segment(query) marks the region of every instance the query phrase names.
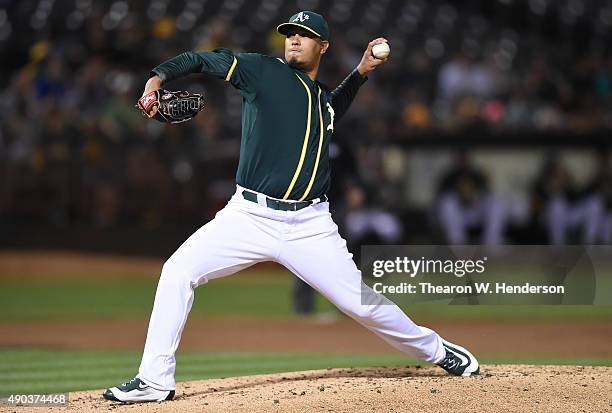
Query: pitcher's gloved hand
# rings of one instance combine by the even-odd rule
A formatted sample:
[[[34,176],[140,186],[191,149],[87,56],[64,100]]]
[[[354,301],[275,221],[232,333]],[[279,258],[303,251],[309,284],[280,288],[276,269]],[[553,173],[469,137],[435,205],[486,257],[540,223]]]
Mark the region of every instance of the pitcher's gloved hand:
[[[162,89],[158,89],[141,97],[138,101],[136,107],[140,109],[147,117],[152,118],[161,122],[174,124],[184,122],[190,120],[202,110],[204,106],[204,99],[202,94],[190,93],[186,91],[175,91],[173,92]]]

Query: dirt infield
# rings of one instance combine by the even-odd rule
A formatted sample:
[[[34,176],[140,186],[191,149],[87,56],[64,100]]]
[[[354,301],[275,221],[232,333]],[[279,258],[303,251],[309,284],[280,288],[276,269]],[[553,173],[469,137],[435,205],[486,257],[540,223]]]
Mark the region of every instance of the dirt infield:
[[[105,401],[101,397],[102,390],[71,393],[69,407],[48,409],[54,412],[94,412],[105,411],[139,413],[189,411],[234,412],[428,412],[532,412],[601,412],[612,411],[612,367],[600,367],[502,365],[483,366],[483,374],[477,377],[465,378],[449,377],[439,368],[397,368],[335,369],[230,378],[178,383],[176,400],[169,402],[127,405]],[[20,412],[29,410],[18,408]],[[40,411],[34,408],[29,411]]]
[[[28,279],[81,279],[85,273],[89,279],[97,277],[107,280],[115,278],[136,277],[158,279],[164,260],[158,258],[127,256],[112,254],[91,253],[63,251],[29,251],[7,250],[0,252],[0,276],[8,278],[28,277]],[[277,270],[282,269],[281,265],[271,262],[257,263],[253,268],[264,270]]]

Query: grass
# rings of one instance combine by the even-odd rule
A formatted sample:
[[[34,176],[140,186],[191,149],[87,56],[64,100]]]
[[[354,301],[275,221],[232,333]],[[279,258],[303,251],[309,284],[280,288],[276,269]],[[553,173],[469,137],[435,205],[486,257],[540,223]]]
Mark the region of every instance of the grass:
[[[137,372],[141,353],[130,351],[90,351],[35,349],[6,349],[0,351],[0,394],[46,392],[61,392],[101,388],[117,384],[130,378]],[[178,367],[176,377],[177,381],[186,381],[213,378],[339,367],[359,367],[389,365],[404,365],[410,361],[400,355],[375,355],[264,353],[178,353],[177,358]]]
[[[30,349],[1,349],[0,354],[0,396],[19,393],[40,393],[63,392],[102,388],[117,384],[133,377],[138,368],[141,353],[132,351],[94,351],[72,350]],[[176,381],[187,381],[214,378],[341,367],[400,366],[419,364],[399,354],[327,354],[305,353],[178,353]],[[612,366],[612,359],[562,359],[490,358],[483,357],[481,361],[485,364],[567,364]]]
[[[127,274],[123,277],[84,279],[63,278],[57,279],[0,278],[0,322],[17,322],[26,320],[47,321],[57,320],[134,319],[145,319],[149,316],[154,297],[157,280],[153,278],[134,278]],[[267,318],[271,317],[284,318],[293,317],[291,297],[292,277],[287,273],[281,271],[271,272],[249,271],[236,276],[215,280],[196,289],[196,296],[191,317],[216,316],[242,316]],[[612,306],[536,306],[498,305],[478,306],[420,304],[402,308],[415,319],[498,319],[519,321],[537,319],[597,319],[601,320],[612,319]],[[331,303],[317,293],[316,306],[319,312],[336,311]]]
[[[157,279],[133,278],[127,276],[124,278],[96,279],[38,279],[34,281],[10,279],[0,280],[0,321],[72,319],[110,319],[128,318],[137,319],[148,318],[154,299]],[[204,315],[240,315],[270,317],[292,316],[291,297],[291,277],[278,274],[269,275],[251,272],[220,280],[216,280],[196,289],[196,297],[192,312],[193,316]],[[332,306],[318,296],[320,308],[324,311],[330,310]]]

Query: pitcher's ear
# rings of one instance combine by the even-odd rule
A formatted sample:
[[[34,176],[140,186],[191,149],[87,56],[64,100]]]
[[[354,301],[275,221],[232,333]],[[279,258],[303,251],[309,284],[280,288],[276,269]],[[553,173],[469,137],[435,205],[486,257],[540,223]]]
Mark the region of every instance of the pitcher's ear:
[[[321,54],[327,53],[326,52],[329,46],[329,42],[327,41],[322,41],[322,45]]]

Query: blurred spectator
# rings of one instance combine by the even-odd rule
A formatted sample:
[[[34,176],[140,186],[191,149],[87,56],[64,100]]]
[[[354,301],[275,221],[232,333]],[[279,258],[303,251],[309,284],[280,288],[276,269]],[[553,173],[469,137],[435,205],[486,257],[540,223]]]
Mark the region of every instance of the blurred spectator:
[[[484,99],[492,96],[494,89],[493,79],[487,67],[481,63],[469,58],[464,53],[459,53],[453,59],[446,63],[440,68],[438,86],[438,98],[451,101],[462,96],[469,96]]]
[[[404,104],[402,111],[402,121],[404,130],[409,131],[422,131],[431,128],[432,124],[432,115],[428,106],[424,98],[418,94],[417,90],[410,90],[405,92],[401,99]]]
[[[471,229],[482,228],[482,233],[481,243],[489,245],[500,244],[503,240],[506,223],[506,213],[504,205],[491,193],[487,178],[483,172],[471,164],[467,153],[461,152],[456,155],[453,166],[440,181],[436,208],[438,220],[442,227],[447,243],[458,245],[469,243],[469,234]]]
[[[368,204],[366,193],[363,188],[355,182],[349,182],[345,188],[345,197],[346,213],[344,219],[344,224],[345,232],[347,237],[353,245],[360,245],[364,239],[373,237],[383,244],[390,244],[399,243],[402,238],[402,226],[400,220],[392,213],[374,205]]]
[[[575,185],[572,176],[563,161],[557,155],[551,155],[544,165],[541,172],[534,185],[534,212],[546,230],[548,237],[548,242],[554,245],[563,245],[567,243],[568,234],[570,230],[579,230],[579,242],[586,244],[596,243],[601,222],[601,195],[598,188],[601,183],[593,183],[584,194],[580,194]]]
[[[597,154],[596,161],[595,172],[593,176],[586,186],[582,194],[582,202],[588,213],[592,215],[592,225],[596,228],[597,235],[591,235],[589,232],[587,235],[593,243],[597,243],[612,244],[612,169],[610,155],[607,151]]]
[[[56,54],[52,54],[43,64],[35,80],[35,86],[37,94],[37,98],[43,100],[48,97],[62,97],[66,92],[67,86],[65,70],[64,64],[62,58]]]
[[[524,130],[531,125],[532,117],[532,105],[533,103],[528,100],[527,91],[523,88],[517,88],[512,93],[509,98],[503,117],[504,128],[507,130]]]

